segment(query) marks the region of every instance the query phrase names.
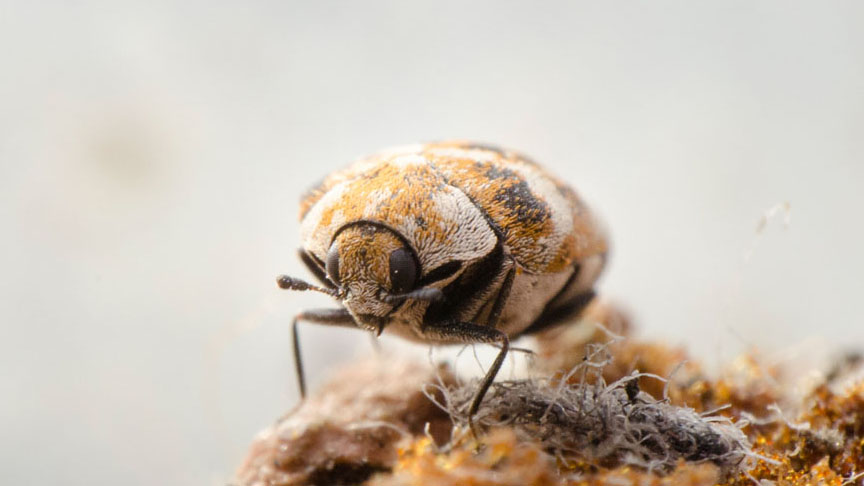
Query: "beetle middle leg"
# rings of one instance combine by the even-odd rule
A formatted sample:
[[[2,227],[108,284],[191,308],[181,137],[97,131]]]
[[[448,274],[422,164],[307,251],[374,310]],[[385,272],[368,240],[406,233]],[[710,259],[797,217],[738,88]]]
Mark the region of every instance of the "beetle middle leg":
[[[468,425],[474,436],[478,437],[473,420],[474,415],[478,411],[484,397],[497,375],[510,348],[510,339],[504,332],[496,329],[510,293],[515,278],[516,266],[512,264],[508,269],[490,313],[486,325],[451,320],[435,323],[426,323],[423,329],[424,335],[444,341],[456,341],[470,343],[496,343],[500,345],[500,350],[491,366],[487,371],[481,382],[479,387],[472,400],[468,413]]]
[[[489,327],[467,322],[452,321],[438,324],[426,328],[424,334],[445,341],[456,341],[468,343],[496,343],[500,345],[500,349],[493,363],[484,376],[468,410],[468,424],[474,436],[478,437],[474,426],[473,417],[479,409],[483,399],[499,371],[508,352],[510,341],[506,334],[499,330]]]
[[[336,309],[314,309],[301,312],[294,317],[292,324],[292,340],[294,355],[295,372],[296,372],[301,399],[305,399],[306,395],[306,386],[299,341],[298,330],[298,322],[303,321],[313,323],[352,328],[357,329],[356,323],[346,308],[338,308]]]

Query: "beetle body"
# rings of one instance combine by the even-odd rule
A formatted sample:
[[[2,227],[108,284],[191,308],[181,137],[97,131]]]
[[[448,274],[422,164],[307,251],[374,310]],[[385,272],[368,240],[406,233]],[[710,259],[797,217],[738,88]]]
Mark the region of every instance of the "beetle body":
[[[443,142],[390,149],[360,160],[343,170],[330,175],[304,196],[301,202],[301,257],[329,293],[341,301],[341,309],[302,313],[300,318],[320,323],[353,326],[429,343],[500,342],[503,348],[496,363],[500,368],[510,338],[541,328],[567,315],[578,313],[593,296],[593,287],[605,263],[609,244],[594,217],[575,192],[535,163],[516,152],[464,142]],[[474,405],[475,410],[498,368],[490,371]],[[285,288],[301,289],[299,281],[285,277],[279,283]]]

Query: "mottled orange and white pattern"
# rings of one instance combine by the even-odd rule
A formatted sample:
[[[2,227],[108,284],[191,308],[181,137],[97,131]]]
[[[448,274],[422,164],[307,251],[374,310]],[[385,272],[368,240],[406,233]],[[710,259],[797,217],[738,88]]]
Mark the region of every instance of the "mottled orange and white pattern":
[[[387,226],[403,236],[416,252],[424,270],[431,270],[451,260],[471,261],[487,254],[496,244],[496,229],[503,233],[505,246],[523,271],[542,274],[564,271],[575,262],[607,251],[607,243],[599,227],[575,192],[535,163],[515,152],[463,142],[441,142],[390,149],[360,160],[346,169],[332,174],[305,196],[301,202],[302,237],[305,249],[323,259],[337,231],[348,223],[359,221],[371,221]]]
[[[345,169],[330,175],[303,197],[301,204],[301,233],[304,249],[322,263],[331,249],[337,249],[342,283],[346,290],[344,304],[359,323],[364,316],[388,317],[387,332],[420,341],[436,340],[425,334],[422,325],[429,302],[410,301],[397,309],[379,297],[382,290],[391,288],[388,267],[389,254],[403,245],[409,247],[417,259],[422,277],[447,264],[460,261],[462,270],[486,260],[496,251],[503,251],[502,268],[489,269],[488,286],[470,299],[459,301],[460,318],[483,324],[488,318],[507,272],[512,267],[515,276],[496,327],[509,336],[516,336],[533,324],[544,311],[567,303],[577,296],[591,290],[604,265],[608,246],[601,230],[575,192],[529,159],[515,152],[466,142],[451,141],[394,148],[360,160]],[[441,289],[460,276],[458,272],[449,278],[427,284]]]

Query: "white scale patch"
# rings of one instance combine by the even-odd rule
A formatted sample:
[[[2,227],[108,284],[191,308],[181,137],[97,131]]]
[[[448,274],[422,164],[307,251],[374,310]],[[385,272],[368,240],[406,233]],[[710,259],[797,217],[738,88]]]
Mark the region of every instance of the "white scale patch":
[[[366,219],[374,219],[378,213],[378,208],[393,195],[393,191],[390,187],[385,189],[379,189],[372,191],[369,195],[365,205],[362,218]]]
[[[469,199],[461,191],[447,185],[443,190],[432,197],[432,211],[441,218],[441,232],[447,236],[443,244],[430,237],[425,241],[419,241],[419,233],[416,229],[410,234],[404,235],[417,245],[418,254],[424,269],[433,269],[452,260],[471,261],[481,258],[490,252],[495,246],[497,238],[481,214]]]
[[[499,328],[509,335],[517,335],[537,319],[541,314],[550,300],[558,293],[574,270],[570,267],[570,271],[551,274],[539,275],[523,273],[515,278],[507,303],[502,314],[502,319]]]

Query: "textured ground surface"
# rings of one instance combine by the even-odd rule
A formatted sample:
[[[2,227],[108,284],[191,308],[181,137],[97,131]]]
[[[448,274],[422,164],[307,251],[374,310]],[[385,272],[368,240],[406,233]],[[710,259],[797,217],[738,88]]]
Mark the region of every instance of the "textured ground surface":
[[[815,383],[804,389],[781,369],[763,366],[757,356],[741,356],[716,376],[708,376],[684,350],[630,338],[627,318],[613,307],[595,303],[578,324],[561,327],[537,337],[534,376],[531,380],[500,381],[491,391],[476,419],[485,431],[478,443],[467,431],[463,412],[474,385],[456,380],[446,368],[433,369],[429,364],[375,359],[360,362],[338,372],[330,382],[256,438],[234,479],[236,486],[363,484],[379,486],[416,485],[709,485],[713,484],[746,485],[763,479],[779,485],[826,484],[830,485],[863,484],[857,474],[864,470],[864,377],[859,356],[838,357],[836,366],[821,373]]]

